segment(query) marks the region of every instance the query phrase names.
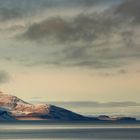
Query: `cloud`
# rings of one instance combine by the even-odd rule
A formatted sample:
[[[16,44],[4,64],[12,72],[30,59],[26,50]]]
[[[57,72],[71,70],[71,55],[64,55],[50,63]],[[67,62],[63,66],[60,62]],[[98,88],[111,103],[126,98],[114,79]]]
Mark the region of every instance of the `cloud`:
[[[38,13],[40,13],[47,8],[50,8],[51,2],[49,0],[45,1],[47,0],[29,0],[31,1],[25,0],[20,1],[18,0],[5,0],[7,1],[1,0],[0,3],[0,20],[1,22],[18,20],[22,20],[23,18],[25,19],[30,17],[31,18],[38,16]]]
[[[80,41],[81,41],[89,43],[93,42],[96,38],[103,35],[107,35],[117,28],[120,23],[120,20],[111,18],[103,14],[95,14],[87,15],[81,14],[83,15],[76,16],[76,18],[69,19],[65,19],[60,17],[52,18],[46,20],[39,23],[36,23],[31,26],[24,34],[23,36],[30,40],[38,41],[48,41],[50,40],[55,41],[61,43],[69,42],[74,43]]]
[[[85,66],[97,68],[111,67],[115,67],[121,64],[113,63],[109,58],[106,62],[106,58],[100,58],[104,56],[100,53],[102,53],[102,49],[105,49],[101,47],[97,49],[98,46],[96,44],[100,38],[101,36],[101,40],[103,40],[109,38],[113,33],[119,24],[119,20],[114,20],[109,17],[108,17],[101,14],[83,15],[83,14],[71,19],[65,19],[60,17],[48,19],[39,23],[33,24],[22,36],[23,38],[28,40],[46,44],[46,46],[48,42],[51,42],[56,45],[63,46],[63,49],[58,50],[58,51],[55,55],[56,59],[49,59],[49,63],[65,66]],[[106,53],[104,57],[109,57],[110,54],[105,52]],[[54,56],[53,53],[52,56]]]
[[[140,73],[140,70],[135,71],[138,73]]]
[[[27,40],[35,42],[41,44],[39,43],[47,44],[44,46],[48,46],[48,42],[53,44],[49,46],[57,45],[62,46],[60,50],[55,54],[56,60],[54,57],[51,61],[47,62],[49,63],[68,66],[86,66],[96,68],[103,68],[118,67],[129,63],[129,59],[138,58],[140,57],[139,49],[140,51],[139,45],[139,41],[137,31],[139,31],[139,27],[135,28],[130,24],[129,20],[125,20],[121,17],[119,15],[117,16],[113,13],[107,11],[103,13],[84,14],[80,15],[73,18],[68,19],[59,17],[50,18],[41,22],[36,23],[29,27],[27,31],[21,37]]]
[[[117,31],[114,29],[119,29],[121,26],[126,24],[126,26],[130,24],[127,24],[128,21],[129,23],[129,19],[123,19],[122,16],[127,14],[125,12],[121,11],[118,12],[118,8],[119,9],[126,3],[124,3],[113,9],[107,10],[101,13],[85,14],[83,13],[71,19],[68,19],[60,17],[54,17],[50,18],[38,23],[33,24],[27,31],[24,35],[30,40],[41,40],[46,39],[44,40],[54,39],[60,42],[62,42],[69,41],[69,42],[81,40],[88,41],[94,41],[95,37],[100,37],[98,36],[109,34],[113,32],[115,33]],[[82,0],[86,3],[90,3],[91,2],[95,3],[95,1],[90,1],[92,0],[86,1]],[[126,31],[126,35],[130,33]],[[132,4],[134,5],[137,5],[136,0],[135,1],[136,4]],[[123,10],[125,9],[123,8],[122,8]]]
[[[9,75],[6,71],[0,70],[0,84],[2,84],[8,82],[10,80],[10,76]]]
[[[36,103],[43,103],[52,104],[64,107],[72,107],[77,108],[81,107],[88,108],[100,108],[100,107],[104,108],[108,108],[121,107],[127,107],[140,106],[140,103],[133,102],[129,101],[119,102],[111,102],[103,103],[97,102],[83,101],[79,102],[81,101],[66,102],[61,101],[59,102],[51,102],[39,101],[35,99],[32,99],[31,102]]]
[[[29,0],[31,1],[25,0],[20,1],[18,0],[10,0],[2,1],[4,0],[0,1],[0,21],[6,21],[25,18],[29,16],[32,17],[37,16],[37,14],[42,12],[43,11],[50,9],[50,8],[55,9],[64,9],[71,7],[69,8],[76,7],[87,7],[97,5],[103,2],[100,0],[99,1],[95,0],[71,0],[73,1],[66,0],[58,0],[60,1],[52,0]],[[113,0],[107,0],[108,3],[112,1]]]
[[[129,18],[130,19],[131,17],[132,22],[135,23],[139,23],[140,21],[140,13],[139,15],[140,11],[140,1],[136,0],[126,0],[125,2],[116,8],[116,13],[121,15],[124,16],[126,17],[124,18]]]
[[[31,20],[32,22],[26,24],[29,26],[20,26],[22,31],[16,36],[16,40],[19,44],[16,46],[21,46],[25,44],[23,47],[17,49],[15,47],[9,56],[12,60],[21,62],[19,63],[28,66],[49,65],[67,67],[75,67],[103,69],[110,68],[114,68],[123,69],[122,66],[126,66],[134,62],[138,62],[140,58],[140,43],[139,39],[140,31],[140,26],[132,24],[134,21],[132,17],[125,9],[123,5],[128,5],[125,7],[129,7],[130,1],[121,0],[121,4],[117,5],[110,6],[102,12],[95,11],[89,12],[83,12],[85,8],[82,7],[94,6],[88,9],[94,9],[96,5],[100,10],[105,2],[102,0],[74,0],[70,1],[66,0],[54,1],[47,0],[36,1],[31,0],[28,5],[27,0],[23,0],[23,2],[18,2],[18,4],[12,4],[11,9],[12,7],[16,8],[20,5],[23,17],[29,12],[34,13],[39,10],[46,9],[51,7],[49,12],[44,11],[44,14],[38,14],[41,15],[46,15],[41,19]],[[75,13],[76,8],[71,5],[79,5],[82,9],[80,14]],[[67,10],[69,4],[73,9],[71,16],[67,16]],[[62,10],[65,16],[60,15],[58,9]],[[111,5],[108,2],[115,3],[114,0],[108,0],[107,5]],[[58,14],[52,14],[55,9],[58,10]],[[16,49],[18,50],[18,54],[14,54]],[[118,72],[118,74],[122,73],[124,74],[126,72]],[[134,14],[136,20],[137,16]],[[101,5],[99,8],[97,5]],[[136,3],[138,1],[133,1]],[[56,6],[56,8],[52,8]],[[18,13],[17,16],[18,19]]]
[[[126,74],[127,72],[127,70],[123,69],[122,69],[117,72],[120,74]]]
[[[113,72],[100,72],[99,75],[101,75],[105,77],[107,77],[119,75],[123,75],[128,73],[128,71],[124,69],[120,69],[120,70]]]
[[[77,7],[78,6],[88,7],[95,6],[102,4],[106,4],[105,3],[103,0],[70,0],[72,1],[66,0],[61,0],[57,3],[61,3],[63,6],[63,4],[69,6],[67,5],[72,5]],[[115,1],[111,0],[106,0],[106,3],[109,3],[107,4],[112,3]]]
[[[90,14],[82,12],[78,16],[74,14],[72,18],[68,17],[68,18],[60,16],[56,16],[48,18],[47,19],[40,22],[37,22],[31,25],[28,29],[24,34],[23,37],[30,40],[39,41],[46,41],[46,42],[51,40],[54,41],[61,43],[70,42],[85,41],[89,43],[93,42],[95,39],[100,37],[101,36],[105,35],[105,36],[116,32],[116,30],[120,28],[122,24],[126,24],[129,20],[125,20],[121,17],[117,11],[117,10],[122,4],[115,8],[115,10],[111,8],[104,11],[100,13],[96,12],[90,13]],[[78,3],[76,4],[82,5],[83,2],[85,6],[86,5],[93,5],[99,3],[104,4],[104,1],[100,0],[78,0],[74,1],[69,1],[71,2],[66,1],[63,3]],[[63,6],[62,1],[64,0],[62,0],[58,2],[62,4]],[[109,3],[109,1],[111,2],[113,0],[108,0]],[[65,9],[61,8],[65,11],[67,10]]]
[[[0,21],[4,21],[11,20],[19,18],[22,18],[23,15],[21,11],[19,10],[21,9],[10,9],[2,7],[1,9],[0,7]]]

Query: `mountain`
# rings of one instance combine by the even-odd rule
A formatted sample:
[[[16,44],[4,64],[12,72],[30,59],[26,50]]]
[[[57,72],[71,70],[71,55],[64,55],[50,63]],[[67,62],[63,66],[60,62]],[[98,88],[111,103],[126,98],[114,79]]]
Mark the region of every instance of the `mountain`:
[[[22,100],[23,99],[18,98],[18,97],[7,94],[0,92],[0,121],[7,120],[5,121],[18,120],[48,120],[67,121],[94,121],[101,122],[106,121],[129,122],[136,121],[136,119],[135,118],[127,117],[118,117],[114,118],[104,115],[97,117],[89,117],[78,114],[63,108],[59,107],[49,104],[31,104]]]
[[[10,95],[0,92],[0,107],[4,109],[5,109],[5,116],[7,113],[7,117],[9,113],[7,112],[11,112],[10,113],[9,117],[14,118],[18,120],[65,120],[69,121],[76,120],[88,120],[88,117],[83,116],[68,110],[52,105],[44,104],[39,104],[37,105],[31,104],[22,100],[15,96]],[[7,110],[9,111],[6,111]]]
[[[15,118],[6,110],[2,108],[0,108],[0,121],[8,121],[15,120]]]

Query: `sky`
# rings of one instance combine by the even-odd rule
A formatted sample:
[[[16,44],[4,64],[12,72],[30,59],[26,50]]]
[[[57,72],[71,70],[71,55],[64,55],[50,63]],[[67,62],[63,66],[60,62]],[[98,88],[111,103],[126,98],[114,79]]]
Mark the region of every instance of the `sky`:
[[[109,102],[127,102],[125,101],[139,102],[140,94],[140,88],[139,84],[140,80],[140,38],[140,1],[136,0],[11,0],[0,0],[0,90],[6,93],[15,95],[24,99],[29,100],[36,99],[46,101],[86,101]]]

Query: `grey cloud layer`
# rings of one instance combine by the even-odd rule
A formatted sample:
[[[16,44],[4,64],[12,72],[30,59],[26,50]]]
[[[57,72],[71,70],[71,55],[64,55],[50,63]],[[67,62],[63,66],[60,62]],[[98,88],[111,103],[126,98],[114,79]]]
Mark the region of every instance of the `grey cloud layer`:
[[[132,19],[133,21],[133,23],[139,23],[140,21],[140,13],[139,15],[140,11],[140,1],[138,0],[126,0],[125,2],[116,9],[116,13],[121,14],[123,16],[125,16],[125,18]]]
[[[90,43],[94,41],[94,40],[102,35],[106,35],[112,33],[114,28],[114,30],[115,30],[119,24],[120,21],[118,19],[114,19],[106,16],[107,15],[93,14],[95,15],[80,15],[73,19],[70,19],[70,20],[59,17],[55,18],[51,18],[47,20],[37,24],[33,24],[28,30],[25,34],[25,37],[27,37],[27,39],[36,40],[45,40],[47,41],[51,39],[60,43],[66,43],[64,42],[74,43],[78,41],[82,41],[88,43]]]
[[[119,68],[128,65],[133,62],[138,62],[140,58],[140,43],[139,38],[140,34],[139,17],[139,11],[140,3],[136,0],[119,0],[116,2],[113,0],[106,0],[106,2],[102,0],[59,0],[61,1],[53,0],[39,0],[41,1],[33,0],[28,1],[24,0],[19,2],[19,0],[13,0],[12,4],[10,0],[4,1],[0,0],[1,5],[0,8],[0,19],[6,20],[15,19],[26,17],[30,15],[31,17],[36,14],[37,11],[41,11],[47,8],[51,9],[48,13],[44,11],[45,19],[41,20],[37,20],[32,24],[34,20],[30,23],[26,23],[29,25],[22,28],[27,31],[18,34],[16,40],[12,40],[18,42],[21,47],[10,48],[11,54],[8,52],[6,57],[11,58],[8,60],[18,60],[22,64],[23,62],[26,66],[41,65],[68,66],[74,67],[99,68]],[[111,6],[103,12],[87,12],[90,5],[90,10],[96,8],[96,5],[100,10],[104,4],[110,5],[110,3],[117,3],[116,5]],[[57,16],[50,14],[54,12],[54,8],[64,10],[65,16],[59,15],[59,10]],[[73,10],[77,10],[78,5],[83,10],[78,16]],[[73,16],[69,17],[66,12],[68,7],[73,12]],[[117,2],[122,2],[119,6]],[[16,49],[19,53],[14,53]],[[7,52],[6,48],[2,49]],[[86,12],[84,12],[85,8],[86,6]]]
[[[102,0],[70,0],[72,1],[66,0],[33,0],[21,0],[23,1],[15,0],[0,0],[0,21],[5,21],[9,20],[25,18],[25,17],[32,16],[43,10],[53,8],[64,8],[65,10],[65,7],[87,7],[95,5],[102,3]],[[112,2],[112,0],[107,0],[107,2]]]
[[[36,16],[36,14],[48,7],[50,6],[49,1],[49,0],[22,0],[23,1],[15,0],[5,0],[7,1],[3,0],[0,0],[0,22],[14,20],[18,20],[16,19],[21,20],[22,18],[33,17],[31,16]]]
[[[43,40],[45,37],[45,40],[49,39],[49,37],[55,40],[59,41],[63,43],[66,41],[72,42],[80,40],[88,41],[93,41],[95,40],[97,36],[98,38],[102,35],[106,35],[111,33],[113,32],[114,34],[118,32],[114,29],[118,29],[117,30],[123,26],[123,28],[126,28],[129,24],[134,23],[136,19],[137,21],[139,18],[139,12],[140,3],[135,0],[132,3],[132,0],[129,0],[120,5],[112,10],[108,10],[103,13],[97,14],[81,14],[78,16],[72,19],[65,19],[60,17],[48,19],[36,24],[33,24],[28,30],[25,34],[26,35],[28,39],[37,40]],[[128,37],[132,32],[128,30],[123,31],[122,28],[118,31],[122,31],[122,36],[124,36]],[[123,19],[127,16],[130,17],[127,19]],[[134,26],[129,26],[130,30]]]
[[[139,42],[140,27],[139,25],[135,25],[135,23],[138,23],[140,5],[138,1],[136,0],[133,1],[129,0],[113,8],[108,9],[102,13],[95,13],[89,14],[83,13],[75,17],[71,18],[54,17],[50,18],[38,23],[36,23],[29,27],[27,31],[21,36],[29,41],[33,41],[45,44],[48,47],[47,43],[50,42],[55,45],[63,46],[63,49],[58,50],[55,54],[53,58],[49,59],[48,63],[50,64],[70,66],[83,66],[97,68],[102,68],[119,67],[129,63],[130,60],[139,60],[140,56],[140,46],[139,48],[140,40]],[[46,59],[44,62],[47,63]]]

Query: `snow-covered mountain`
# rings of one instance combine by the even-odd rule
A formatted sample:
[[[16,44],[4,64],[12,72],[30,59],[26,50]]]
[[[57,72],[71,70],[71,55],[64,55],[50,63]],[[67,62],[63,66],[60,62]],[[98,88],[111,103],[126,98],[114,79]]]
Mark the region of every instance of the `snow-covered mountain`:
[[[15,96],[14,96],[0,92],[0,121],[7,120],[9,121],[14,120],[50,120],[69,121],[96,121],[100,122],[105,121],[125,121],[129,122],[132,121],[136,121],[136,119],[135,118],[127,117],[112,118],[108,116],[102,115],[104,116],[94,117],[87,117],[73,112],[63,108],[58,107],[53,105],[47,104],[40,104],[36,105],[26,102]]]
[[[8,114],[9,111],[12,119],[14,116],[14,118],[20,120],[87,120],[88,118],[84,116],[78,114],[62,108],[55,106],[46,104],[42,104],[38,105],[31,104],[20,99],[18,97],[7,94],[0,92],[0,107],[6,110],[8,110],[3,113]]]

